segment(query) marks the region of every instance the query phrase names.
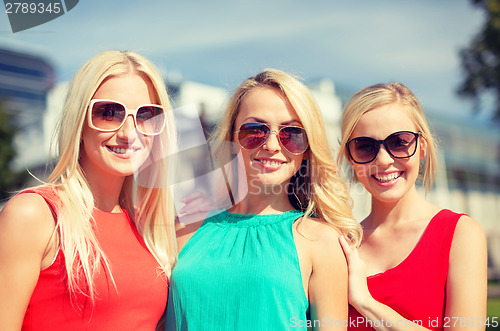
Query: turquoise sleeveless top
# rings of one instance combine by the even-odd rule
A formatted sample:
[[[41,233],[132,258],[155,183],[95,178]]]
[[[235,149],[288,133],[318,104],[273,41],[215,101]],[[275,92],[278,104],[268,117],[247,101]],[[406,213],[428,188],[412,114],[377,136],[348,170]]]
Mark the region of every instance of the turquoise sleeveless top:
[[[206,219],[201,226],[185,245],[180,254],[171,276],[167,310],[166,330],[238,330],[306,330],[306,326],[297,329],[296,325],[306,325],[306,315],[309,305],[304,291],[298,257],[292,230],[292,223],[304,213],[293,210],[281,214],[263,215],[252,215],[234,214],[224,211]]]

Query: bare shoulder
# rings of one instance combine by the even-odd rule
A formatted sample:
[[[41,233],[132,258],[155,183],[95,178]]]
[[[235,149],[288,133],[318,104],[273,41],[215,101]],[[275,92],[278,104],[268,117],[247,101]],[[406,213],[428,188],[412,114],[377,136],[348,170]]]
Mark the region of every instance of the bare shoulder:
[[[43,241],[46,245],[46,240],[43,240],[49,238],[55,227],[55,222],[51,210],[46,202],[40,195],[33,193],[24,193],[16,196],[8,201],[0,213],[0,229],[1,237],[5,236],[14,237],[27,237],[37,243],[37,239]]]
[[[469,216],[463,214],[458,221],[451,245],[451,261],[455,261],[459,262],[469,258],[476,259],[480,256],[486,256],[487,252],[486,237],[482,226],[475,220]]]
[[[33,193],[23,193],[12,198],[4,207],[0,213],[0,294],[0,328],[8,325],[9,330],[20,329],[29,301],[37,282],[40,272],[44,267],[47,246],[54,231],[55,224],[50,207],[40,195]]]
[[[342,236],[341,231],[335,226],[317,218],[305,217],[300,222],[296,222],[296,230],[299,235],[316,257],[317,256],[322,256],[327,255],[343,257],[342,250],[339,241],[339,237]]]
[[[309,217],[304,217],[297,225],[297,231],[313,240],[320,241],[328,241],[332,240],[334,241],[338,241],[338,238],[342,235],[340,230],[335,226],[326,222],[321,219]]]
[[[9,200],[1,211],[2,219],[7,218],[15,218],[19,219],[19,222],[25,223],[29,223],[33,222],[38,223],[38,220],[45,220],[49,219],[54,224],[52,213],[46,201],[39,194],[33,193],[24,193],[15,196]]]
[[[475,220],[469,216],[463,214],[460,218],[456,226],[453,242],[459,241],[461,242],[466,241],[472,244],[474,243],[481,242],[486,240],[485,233],[480,223]]]
[[[486,273],[487,249],[486,237],[482,227],[479,223],[470,217],[465,215],[460,217],[456,227],[451,246],[450,257],[450,269],[452,274],[454,270],[459,270],[459,272],[463,272],[461,268],[463,266],[468,266],[474,269],[479,275],[479,270],[483,269]]]
[[[487,282],[487,247],[485,234],[483,229],[477,221],[466,215],[460,217],[455,230],[451,247],[447,280],[447,293],[451,294],[447,296],[446,309],[448,316],[486,316]]]
[[[476,220],[471,217],[467,215],[462,215],[459,220],[457,224],[457,229],[463,228],[468,229],[476,229],[474,230],[479,231],[483,232],[482,226]]]
[[[339,239],[341,233],[339,229],[333,225],[329,224],[322,220],[317,218],[305,218],[298,222],[297,221],[296,238],[299,238],[301,245],[307,254],[311,268],[310,289],[318,285],[320,290],[324,292],[326,284],[335,283],[342,284],[347,283],[347,263]]]

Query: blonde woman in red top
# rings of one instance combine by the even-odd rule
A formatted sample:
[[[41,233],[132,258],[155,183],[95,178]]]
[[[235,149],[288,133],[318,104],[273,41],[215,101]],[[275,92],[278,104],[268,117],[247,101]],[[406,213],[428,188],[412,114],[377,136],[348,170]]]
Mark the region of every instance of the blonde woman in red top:
[[[176,254],[175,235],[173,228],[174,208],[163,181],[164,163],[158,157],[162,149],[173,148],[174,140],[169,100],[163,80],[151,62],[134,53],[110,50],[101,53],[92,58],[79,69],[71,82],[58,131],[59,160],[45,185],[27,190],[11,199],[0,213],[0,330],[154,330],[166,307],[168,279]],[[148,164],[148,183],[141,180],[140,166]],[[139,174],[138,181],[134,181],[134,173]]]
[[[431,186],[436,163],[435,143],[422,108],[413,93],[405,85],[398,83],[372,85],[357,92],[345,106],[342,121],[342,139],[339,159],[346,158],[352,166],[357,179],[371,195],[372,210],[362,222],[364,236],[360,247],[356,250],[350,248],[345,241],[340,239],[348,261],[349,279],[349,329],[406,330],[441,329],[454,330],[459,328],[484,329],[486,319],[487,274],[486,241],[481,225],[468,216],[443,209],[427,201],[417,190],[415,185],[421,169],[421,163],[425,160],[423,180],[427,189]]]

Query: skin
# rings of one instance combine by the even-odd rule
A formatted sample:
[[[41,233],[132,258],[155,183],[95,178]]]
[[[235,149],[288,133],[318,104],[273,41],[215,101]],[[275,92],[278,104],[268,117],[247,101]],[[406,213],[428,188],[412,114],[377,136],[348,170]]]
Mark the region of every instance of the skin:
[[[336,229],[315,219],[306,218],[297,225],[296,221],[293,226],[293,233],[298,255],[304,290],[311,306],[311,316],[313,320],[320,320],[327,317],[331,321],[347,321],[347,267],[345,258],[338,242],[340,235]],[[298,170],[303,159],[307,156],[307,152],[300,155],[294,155],[288,152],[280,143],[276,135],[272,133],[264,145],[254,150],[241,150],[247,178],[249,185],[249,193],[243,200],[232,208],[229,212],[243,214],[275,214],[294,209],[290,203],[286,194],[286,187],[294,173]],[[284,96],[278,89],[269,87],[259,88],[254,89],[247,94],[242,101],[235,124],[236,128],[247,122],[261,122],[268,123],[273,131],[279,129],[279,125],[290,125],[301,126],[299,118]],[[178,245],[180,250],[200,224],[178,228]],[[270,165],[269,160],[275,163]],[[322,329],[318,326],[315,330]]]
[[[44,199],[37,194],[28,193],[14,196],[5,206],[0,214],[0,330],[20,330],[29,301],[37,282],[40,272],[50,266],[54,259],[58,248],[58,239],[55,233],[55,222],[50,209]],[[86,121],[82,135],[83,143],[80,161],[95,199],[96,207],[107,212],[120,212],[119,195],[125,178],[134,172],[130,159],[109,150],[106,145],[123,145],[140,146],[142,151],[146,149],[148,138],[135,131],[133,119],[129,117],[119,131],[102,133],[89,128]],[[107,99],[120,101],[132,110],[140,105],[154,103],[154,89],[150,82],[135,74],[128,74],[110,78],[103,83],[95,93],[94,98]]]
[[[148,155],[151,138],[140,133],[136,130],[133,118],[129,116],[123,125],[118,131],[108,132],[101,132],[90,128],[86,120],[82,132],[83,148],[80,164],[85,173],[97,203],[96,207],[105,211],[115,212],[120,211],[118,198],[126,176],[132,175],[138,164],[142,164]],[[156,103],[154,88],[148,80],[136,74],[128,74],[110,78],[103,82],[94,95],[93,99],[106,99],[120,101],[129,109],[137,109],[140,105]],[[124,148],[128,150],[124,153],[114,152],[109,148]],[[111,193],[113,198],[109,199]]]
[[[357,250],[350,248],[344,238],[339,239],[348,260],[349,276],[349,303],[368,319],[375,320],[393,321],[391,328],[387,327],[387,322],[376,329],[383,330],[405,329],[396,327],[396,321],[406,320],[397,311],[376,301],[371,295],[367,287],[366,276],[383,272],[398,265],[408,256],[416,245],[431,219],[441,208],[426,201],[417,191],[415,185],[419,169],[419,162],[426,156],[427,142],[419,137],[419,143],[415,155],[406,159],[397,159],[390,156],[382,145],[375,160],[367,164],[356,164],[351,161],[359,180],[372,196],[372,211],[362,223],[365,235],[362,244]],[[484,321],[486,315],[487,275],[486,241],[484,233],[480,225],[469,216],[462,216],[457,224],[450,252],[450,262],[448,271],[445,316],[451,317],[480,318]],[[350,138],[366,136],[381,140],[397,131],[419,132],[403,105],[396,103],[377,108],[366,113],[361,117]],[[398,179],[382,182],[378,179],[395,174]],[[485,329],[479,322],[474,329]],[[425,328],[413,325],[412,330]],[[456,329],[458,325],[449,328]]]

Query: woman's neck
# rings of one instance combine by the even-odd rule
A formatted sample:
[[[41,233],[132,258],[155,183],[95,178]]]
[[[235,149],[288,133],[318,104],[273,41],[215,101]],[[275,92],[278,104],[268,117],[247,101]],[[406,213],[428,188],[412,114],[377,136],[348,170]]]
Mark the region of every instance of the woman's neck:
[[[376,227],[382,224],[387,225],[395,225],[404,222],[422,218],[427,216],[435,206],[423,198],[417,191],[415,186],[400,199],[396,201],[390,201],[390,202],[378,200],[372,197],[372,209],[369,215],[364,222],[364,226],[369,227]]]
[[[249,193],[239,202],[235,206],[230,209],[231,212],[241,214],[274,214],[288,211],[294,209],[288,198],[288,196],[285,192],[281,194],[255,194]]]
[[[105,180],[91,176],[87,176],[87,181],[89,185],[94,198],[96,208],[106,212],[119,212],[121,209],[119,202],[121,191],[124,183],[125,177],[117,177],[111,176]]]

